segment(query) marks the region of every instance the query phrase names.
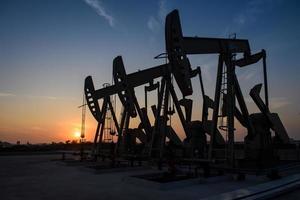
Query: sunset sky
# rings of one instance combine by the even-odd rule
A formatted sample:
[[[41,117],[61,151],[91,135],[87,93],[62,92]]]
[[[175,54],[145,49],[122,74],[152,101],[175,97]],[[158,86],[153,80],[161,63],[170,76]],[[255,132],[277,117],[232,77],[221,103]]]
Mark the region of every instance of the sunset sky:
[[[238,38],[248,39],[253,53],[266,49],[269,80],[269,91],[271,111],[279,114],[290,136],[296,139],[300,139],[300,63],[298,59],[300,55],[300,3],[296,0],[285,1],[281,0],[217,1],[200,1],[158,0],[149,1],[59,0],[0,0],[0,141],[29,143],[55,142],[75,139],[74,134],[80,130],[81,118],[81,111],[78,107],[82,102],[84,78],[89,75],[93,76],[96,88],[100,88],[105,81],[111,83],[112,61],[115,56],[122,55],[127,73],[133,72],[161,64],[164,60],[154,60],[153,57],[165,51],[164,34],[164,21],[166,14],[176,8],[180,13],[183,31],[185,36],[214,37],[227,37],[232,33],[236,33]],[[258,111],[249,95],[249,91],[254,85],[263,81],[261,62],[242,69],[236,69],[250,113]],[[206,92],[212,99],[214,92],[217,62],[217,58],[214,54],[206,56],[190,56],[192,67],[201,66]],[[195,101],[193,119],[200,119],[202,101],[200,97],[199,84],[195,79],[193,85],[195,93],[192,97]],[[92,140],[96,126],[96,122],[87,110],[86,138]],[[142,88],[137,88],[137,95],[143,107],[144,101]],[[181,137],[183,137],[176,116],[173,124]],[[237,129],[237,138],[243,138],[243,130]]]

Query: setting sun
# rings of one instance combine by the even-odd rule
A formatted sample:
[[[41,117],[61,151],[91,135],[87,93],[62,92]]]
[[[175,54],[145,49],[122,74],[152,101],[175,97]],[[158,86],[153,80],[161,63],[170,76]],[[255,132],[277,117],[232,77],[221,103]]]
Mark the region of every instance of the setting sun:
[[[75,131],[74,134],[75,139],[76,138],[80,138],[81,134],[79,131]]]

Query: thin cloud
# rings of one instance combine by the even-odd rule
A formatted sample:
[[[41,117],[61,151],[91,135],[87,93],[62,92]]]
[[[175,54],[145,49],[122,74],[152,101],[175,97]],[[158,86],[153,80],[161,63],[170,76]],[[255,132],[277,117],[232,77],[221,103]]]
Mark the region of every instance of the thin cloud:
[[[271,98],[270,101],[270,107],[273,109],[277,109],[285,107],[291,104],[291,102],[289,101],[290,100],[284,97],[273,97],[275,98]]]
[[[24,97],[28,98],[41,99],[54,100],[58,100],[58,97],[50,96],[46,96],[32,95],[25,95]]]
[[[234,20],[234,24],[235,23],[239,25],[244,25],[246,21],[244,14],[242,14],[238,15]]]
[[[44,131],[45,129],[39,126],[32,126],[30,129],[34,131]]]
[[[17,95],[10,93],[6,93],[0,92],[0,97],[13,97]]]
[[[284,97],[273,97],[269,99],[270,109],[272,111],[282,108],[283,108],[292,104],[292,103],[288,98]],[[245,102],[249,103],[255,106],[256,107],[257,107],[254,102],[252,98],[248,97],[246,97],[244,98]],[[264,101],[264,97],[262,97],[263,99]]]
[[[167,12],[166,3],[166,1],[165,0],[161,0],[160,2],[159,0],[159,7],[158,16],[161,22],[163,23],[167,14],[168,10]]]
[[[21,94],[19,95],[18,93],[18,95],[11,93],[4,92],[0,92],[0,98],[3,97],[3,98],[10,97],[26,98],[37,99],[44,99],[53,101],[56,100],[72,100],[72,101],[76,99],[72,97],[58,97],[54,96],[38,95],[25,95]]]
[[[153,32],[158,32],[160,30],[164,23],[165,18],[168,12],[168,9],[166,7],[166,1],[164,0],[162,0],[158,2],[158,12],[156,14],[149,17],[147,23],[147,27]]]
[[[152,32],[157,32],[159,29],[160,25],[158,21],[152,16],[148,19],[147,26]]]
[[[48,96],[40,95],[42,96],[36,95],[24,95],[24,97],[28,98],[39,99],[43,99],[53,101],[61,100],[65,100],[70,101],[70,100],[72,101],[76,100],[76,98],[70,97],[62,97],[52,96]]]
[[[100,16],[104,18],[108,22],[111,27],[114,27],[115,23],[115,20],[113,16],[107,13],[105,9],[101,3],[99,2],[101,1],[95,0],[84,0],[84,2],[92,8],[93,8],[96,13]]]
[[[262,14],[267,10],[271,8],[274,4],[279,4],[282,2],[279,0],[252,0],[248,1],[244,9],[237,13],[232,20],[232,24],[226,27],[224,33],[227,36],[233,32],[238,32],[242,29],[247,25],[255,23],[260,16]]]
[[[41,98],[44,98],[50,100],[57,100],[59,98],[52,96],[41,96]]]
[[[251,79],[256,76],[257,72],[256,74],[256,71],[250,71],[252,72],[247,71],[245,72],[240,76],[240,80],[245,81],[247,81]]]

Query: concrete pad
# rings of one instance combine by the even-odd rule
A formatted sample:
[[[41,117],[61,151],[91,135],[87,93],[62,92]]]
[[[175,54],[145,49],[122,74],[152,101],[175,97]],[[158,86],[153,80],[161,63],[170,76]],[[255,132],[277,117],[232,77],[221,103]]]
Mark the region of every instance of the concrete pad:
[[[51,161],[62,157],[59,155],[41,155],[27,156],[0,156],[0,199],[7,200],[25,200],[23,199],[37,200],[41,199],[46,200],[77,200],[82,199],[86,200],[111,199],[134,200],[164,200],[168,199],[177,200],[191,200],[205,198],[214,195],[228,192],[257,185],[261,183],[267,183],[267,180],[255,179],[254,176],[251,180],[237,181],[231,179],[227,179],[209,182],[201,182],[181,187],[171,186],[175,189],[160,189],[148,187],[140,187],[135,184],[129,183],[126,179],[131,176],[139,174],[158,172],[154,169],[125,171],[116,173],[109,173],[95,174],[89,171],[83,170],[82,166],[67,166],[58,164],[57,161]]]

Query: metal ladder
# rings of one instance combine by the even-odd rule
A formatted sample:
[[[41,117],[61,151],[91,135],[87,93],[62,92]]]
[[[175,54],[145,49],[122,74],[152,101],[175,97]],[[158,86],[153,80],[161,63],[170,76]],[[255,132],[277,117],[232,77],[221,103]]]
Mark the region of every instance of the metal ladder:
[[[225,151],[224,158],[227,158],[228,146],[227,148],[228,138],[228,128],[226,112],[226,104],[224,103],[227,93],[227,68],[224,64],[223,68],[222,79],[221,88],[220,93],[221,91],[221,100],[222,104],[220,107],[220,115],[218,115],[218,119],[219,129],[223,132],[225,140]]]
[[[228,158],[228,126],[226,106],[227,106],[225,103],[224,104],[227,93],[227,66],[225,65],[223,65],[222,79],[221,88],[221,100],[222,104],[220,107],[220,112],[218,113],[222,113],[217,117],[221,119],[220,120],[218,119],[219,128],[223,133],[225,137],[225,150],[224,157],[227,158]],[[230,34],[229,37],[231,39],[236,39],[236,34],[234,33],[232,34]],[[231,59],[234,63],[236,59],[236,54],[233,54]]]
[[[113,139],[111,134],[112,130],[112,114],[110,109],[108,105],[107,107],[106,110],[107,108],[105,119],[104,129],[103,136],[103,141],[104,143],[108,143],[112,141],[112,139]],[[103,83],[103,87],[107,87],[111,85],[109,83],[105,83],[104,85]],[[112,105],[114,105],[113,100],[111,97],[109,97],[111,102],[112,102]]]

